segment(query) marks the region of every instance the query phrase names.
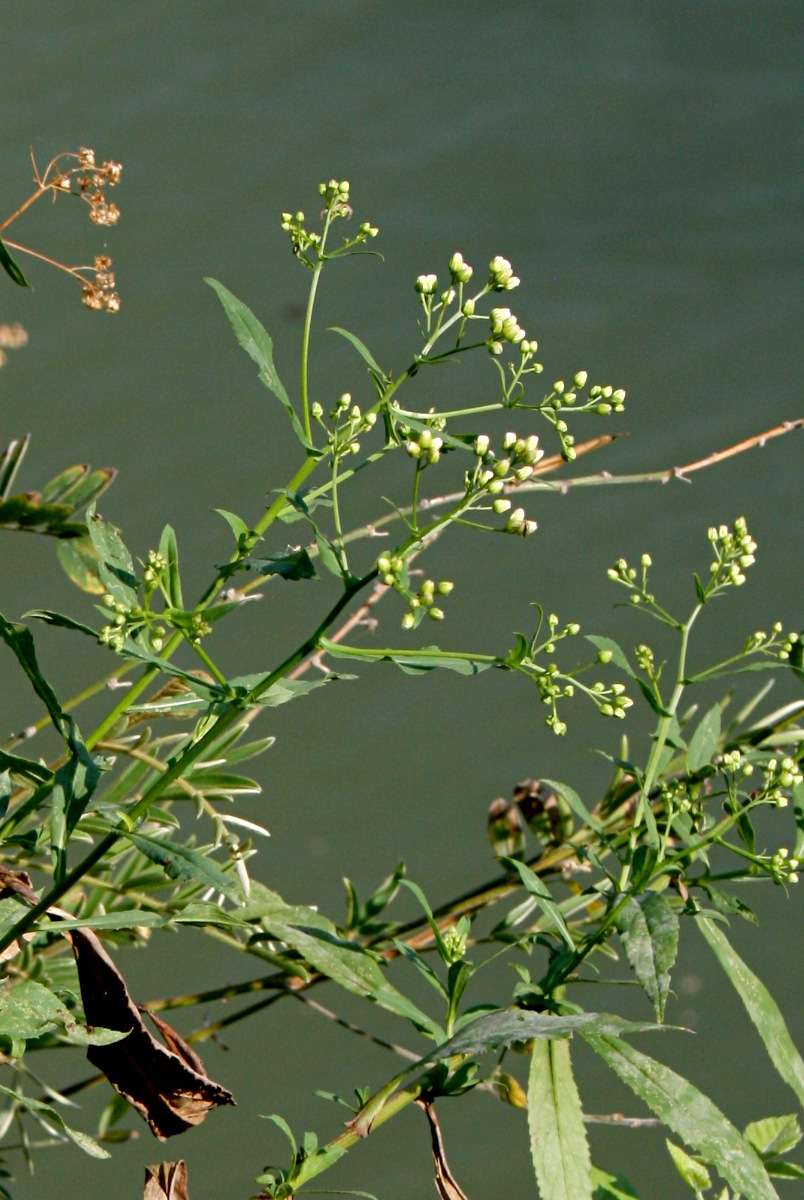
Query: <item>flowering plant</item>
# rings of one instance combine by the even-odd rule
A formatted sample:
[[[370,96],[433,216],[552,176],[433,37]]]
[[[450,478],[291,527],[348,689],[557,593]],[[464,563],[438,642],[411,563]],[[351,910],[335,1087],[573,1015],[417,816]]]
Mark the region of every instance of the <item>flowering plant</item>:
[[[758,551],[744,517],[709,529],[709,567],[692,577],[690,610],[680,616],[658,599],[651,554],[613,564],[608,578],[657,629],[655,645],[638,638],[632,650],[538,606],[534,627],[495,649],[420,644],[415,634],[430,620],[441,628],[459,581],[420,571],[452,528],[539,541],[527,504],[570,464],[611,441],[609,433],[578,442],[579,420],[623,413],[627,392],[577,370],[539,389],[539,346],[499,297],[521,284],[510,262],[498,254],[479,277],[460,251],[450,255],[444,284],[432,272],[415,278],[421,341],[405,369],[389,371],[355,333],[336,327],[363,362],[369,396],[312,394],[308,364],[321,274],[339,259],[369,253],[379,230],[367,220],[334,244],[335,232],[353,219],[350,185],[334,178],[320,185],[321,221],[309,229],[304,212],[281,214],[292,252],[312,276],[301,336],[299,396],[292,400],[277,370],[271,338],[255,314],[222,283],[209,279],[238,340],[281,408],[298,443],[299,464],[254,521],[220,508],[232,540],[228,556],[195,602],[185,599],[177,535],[169,523],[140,560],[95,505],[114,473],[71,467],[36,493],[9,495],[27,441],[13,441],[0,462],[0,526],[54,536],[67,574],[94,601],[99,620],[36,607],[20,623],[0,615],[0,638],[44,712],[0,748],[0,950],[8,973],[0,991],[6,1132],[28,1147],[32,1125],[97,1157],[130,1134],[132,1108],[161,1140],[199,1123],[232,1094],[210,1078],[192,1045],[288,996],[402,1059],[404,1065],[373,1090],[357,1088],[347,1124],[327,1140],[294,1135],[281,1115],[271,1117],[290,1142],[290,1159],[259,1171],[260,1197],[293,1198],[404,1109],[416,1103],[427,1118],[437,1193],[445,1200],[466,1197],[447,1159],[437,1113],[443,1099],[481,1094],[526,1111],[533,1165],[542,1200],[603,1200],[638,1194],[623,1179],[592,1163],[585,1130],[589,1122],[667,1126],[671,1161],[697,1197],[721,1181],[720,1197],[772,1200],[778,1180],[802,1174],[785,1156],[800,1137],[795,1117],[762,1115],[741,1132],[698,1088],[630,1039],[664,1029],[680,935],[696,928],[736,989],[781,1079],[803,1100],[804,1068],[776,1002],[727,939],[727,918],[752,918],[740,885],[796,883],[803,839],[788,817],[802,808],[800,700],[763,708],[771,683],[801,676],[802,642],[779,623],[751,632],[726,660],[692,666],[693,635],[713,604],[744,584]],[[340,920],[284,899],[260,882],[254,856],[267,827],[237,812],[238,799],[261,791],[240,765],[270,749],[273,737],[251,733],[265,711],[324,687],[341,691],[343,665],[387,663],[422,679],[438,668],[469,676],[493,669],[532,686],[550,731],[566,736],[573,701],[584,700],[602,717],[622,723],[635,703],[647,706],[655,725],[644,749],[623,737],[611,750],[611,774],[597,795],[581,796],[567,781],[525,780],[489,807],[487,826],[498,875],[436,905],[400,864],[363,900],[347,880],[347,909]],[[153,931],[187,926],[272,969],[267,976],[136,1005],[110,952],[120,942],[146,947]],[[238,663],[233,674],[213,654],[215,628],[252,602],[321,575],[332,592],[313,628],[274,665]],[[93,1137],[63,1119],[64,1093],[43,1085],[30,1062],[42,1048],[79,1044],[113,1091]],[[114,663],[95,687],[61,700],[41,671],[33,631],[37,620],[106,646]],[[1,231],[45,192],[78,194],[96,224],[114,224],[119,213],[103,190],[118,183],[120,167],[85,150],[54,159]],[[404,399],[419,374],[470,353],[488,361],[498,392],[484,405],[421,408]],[[586,1113],[574,1066],[578,1044],[587,1047],[632,1090],[652,1116]],[[408,463],[407,493],[368,525],[348,528],[344,499],[358,471],[382,475],[392,455]],[[583,1006],[584,985],[621,953],[646,999],[642,1020]],[[256,992],[266,999],[179,1037],[162,1014]],[[104,254],[91,267],[60,267],[79,280],[88,308],[118,311],[110,260]],[[713,679],[760,670],[772,680],[729,712],[730,696],[701,708],[695,694]],[[347,1021],[312,998],[325,979],[367,1002],[366,1026]],[[188,1195],[184,1164],[174,1160],[148,1170],[147,1197]],[[412,1052],[371,1033],[370,1005],[381,1006],[420,1040]],[[499,955],[511,959],[517,983],[503,994],[478,993],[477,973]],[[84,736],[72,714],[105,688],[114,696],[105,716]],[[714,466],[732,447],[693,464],[630,478],[642,484]],[[62,742],[57,757],[31,756],[28,743],[49,726]],[[561,487],[609,485],[616,476],[560,476]],[[420,917],[402,921],[392,908],[399,893],[415,899]],[[386,644],[376,627],[386,609],[401,632]],[[740,449],[789,433],[800,421],[760,433]],[[432,1005],[413,999],[413,977],[427,981]],[[186,828],[187,807],[203,822],[204,841]],[[292,523],[306,533],[290,546],[279,530]],[[6,271],[20,284],[21,271],[4,248]]]

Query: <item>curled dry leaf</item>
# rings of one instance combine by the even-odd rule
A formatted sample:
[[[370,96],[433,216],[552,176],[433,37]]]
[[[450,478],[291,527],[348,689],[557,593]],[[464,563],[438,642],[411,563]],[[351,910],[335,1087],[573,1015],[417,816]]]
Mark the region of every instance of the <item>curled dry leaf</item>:
[[[168,1023],[149,1014],[167,1045],[162,1045],[146,1028],[139,1010],[129,995],[125,981],[95,933],[87,929],[64,930],[64,935],[71,943],[76,963],[87,1025],[129,1033],[127,1037],[109,1045],[89,1047],[87,1057],[106,1077],[112,1085],[145,1119],[154,1135],[163,1140],[201,1123],[212,1108],[235,1103],[232,1094],[207,1076],[201,1059]],[[28,876],[0,865],[0,895],[13,894],[30,903],[38,900]],[[72,914],[55,906],[47,910],[50,916],[71,919]]]
[[[467,1196],[460,1186],[452,1173],[447,1161],[440,1127],[434,1106],[430,1101],[420,1099],[415,1102],[423,1109],[427,1119],[431,1136],[432,1152],[435,1170],[435,1186],[440,1200],[468,1200]]]
[[[95,934],[88,930],[78,929],[66,933],[72,942],[86,1018],[89,1024],[130,1032],[125,1039],[107,1046],[89,1048],[87,1057],[92,1064],[102,1071],[114,1088],[140,1112],[157,1138],[163,1140],[201,1123],[212,1108],[235,1103],[232,1093],[206,1076],[201,1060],[166,1022],[159,1020],[156,1025],[168,1042],[165,1047],[147,1030],[139,1010],[130,997],[124,980]]]
[[[147,1166],[145,1170],[145,1179],[143,1195],[143,1200],[189,1200],[186,1163],[183,1159],[173,1162],[164,1162]]]
[[[17,871],[0,864],[0,899],[16,895],[32,904],[36,903],[38,898],[32,887],[32,882],[29,875],[23,871]],[[23,948],[23,942],[31,939],[34,935],[29,933],[9,944],[0,954],[0,963],[16,956]]]

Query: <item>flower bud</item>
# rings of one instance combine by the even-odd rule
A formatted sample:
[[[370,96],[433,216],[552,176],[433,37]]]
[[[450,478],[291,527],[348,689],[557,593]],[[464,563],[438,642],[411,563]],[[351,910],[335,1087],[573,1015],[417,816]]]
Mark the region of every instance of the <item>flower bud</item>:
[[[500,497],[494,500],[491,507],[496,514],[501,514],[508,511],[511,507],[512,503],[509,499]]]
[[[470,317],[474,315],[476,306],[474,299],[470,298],[462,304],[462,314],[466,317]]]
[[[477,436],[474,443],[474,453],[479,457],[483,457],[488,451],[490,444],[490,439],[488,435],[483,434]]]
[[[573,378],[573,385],[577,388],[582,390],[585,386],[587,381],[588,375],[586,371],[582,370],[576,373]]]

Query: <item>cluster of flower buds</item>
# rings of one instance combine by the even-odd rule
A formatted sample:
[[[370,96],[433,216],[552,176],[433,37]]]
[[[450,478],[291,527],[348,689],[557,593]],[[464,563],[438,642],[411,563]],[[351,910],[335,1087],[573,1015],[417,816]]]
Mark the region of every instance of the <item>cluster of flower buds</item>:
[[[590,692],[595,700],[601,715],[621,719],[625,717],[627,709],[633,706],[633,700],[626,694],[625,687],[622,683],[617,682],[610,684],[607,688],[604,683],[598,681],[591,686]]]
[[[466,263],[461,253],[456,250],[451,257],[448,264],[452,283],[456,285],[462,285],[468,283],[471,279],[474,273],[473,267]]]
[[[20,348],[26,345],[28,341],[28,333],[22,325],[17,322],[12,324],[0,323],[0,367],[4,365],[7,360],[6,350]]]
[[[725,525],[709,528],[707,535],[716,557],[710,565],[710,587],[732,586],[740,586],[746,581],[744,571],[754,564],[757,545],[748,532],[745,517],[737,517],[731,530]]]
[[[98,164],[94,150],[83,146],[78,153],[80,173],[76,175],[76,182],[82,199],[88,204],[90,221],[101,226],[112,226],[118,223],[120,213],[118,206],[108,200],[104,190],[108,187],[114,187],[119,183],[122,173],[122,164],[116,161],[108,160]],[[70,191],[70,172],[57,177],[55,184],[60,190]]]
[[[747,654],[760,652],[775,655],[780,661],[788,661],[799,638],[798,632],[783,633],[783,624],[777,620],[771,627],[770,633],[760,630],[755,631],[746,640],[742,651]]]
[[[514,273],[510,262],[504,257],[496,255],[489,264],[489,273],[488,286],[494,291],[510,291],[519,286],[520,280]]]
[[[159,586],[164,573],[167,569],[168,565],[167,559],[159,551],[149,550],[147,560],[143,574],[143,580],[147,590],[152,591]]]
[[[768,861],[769,870],[774,883],[781,885],[798,883],[799,878],[798,873],[799,859],[791,856],[789,850],[784,847],[778,850]]]
[[[131,622],[132,613],[125,603],[114,597],[110,592],[102,596],[102,605],[111,618],[108,624],[101,629],[98,635],[99,642],[118,652],[122,650]]]
[[[464,916],[444,932],[440,940],[439,951],[445,965],[450,967],[462,961],[465,956],[470,926],[469,918]]]
[[[651,679],[655,678],[655,659],[654,652],[650,646],[641,642],[635,648],[635,656],[637,664],[642,671]]]
[[[120,310],[121,304],[120,296],[115,290],[115,276],[111,269],[113,260],[107,255],[97,255],[94,261],[94,280],[85,281],[82,290],[82,301],[85,306],[94,311],[103,311],[114,314]]]
[[[397,591],[408,602],[408,610],[402,618],[402,628],[408,630],[416,628],[425,615],[433,620],[439,621],[444,619],[444,611],[436,603],[436,599],[446,598],[454,590],[454,582],[449,580],[436,581],[426,578],[415,593],[409,587],[404,557],[398,555],[382,554],[377,561],[377,569],[381,582]]]
[[[520,347],[521,353],[534,353],[538,347],[537,343],[526,341],[526,331],[520,326],[516,317],[508,307],[496,307],[489,312],[490,328],[490,335],[486,343],[490,353],[496,356],[502,353],[506,342]]]
[[[348,180],[339,181],[333,178],[318,185],[318,192],[323,199],[327,208],[334,217],[352,217],[352,210],[350,203],[350,184]]]
[[[288,212],[281,213],[281,227],[289,236],[293,253],[312,269],[317,263],[306,252],[312,249],[317,252],[315,257],[318,262],[318,252],[322,251],[324,235],[305,228],[305,213],[300,210],[294,213]],[[330,221],[338,218],[349,219],[354,215],[350,200],[350,182],[331,179],[318,184],[318,192],[324,201],[325,207],[321,215],[325,222],[325,232]],[[338,256],[344,254],[378,235],[379,229],[366,221],[359,226],[357,233],[350,238],[345,238],[341,247],[333,252],[328,252],[328,256]]]
[[[630,566],[625,558],[619,558],[612,567],[607,570],[608,578],[621,584],[631,590],[630,600],[632,604],[639,604],[644,601],[650,604],[655,601],[655,597],[648,589],[648,573],[652,563],[651,555],[643,553],[640,558],[640,570]]]
[[[504,528],[505,532],[528,536],[536,530],[538,523],[527,518],[523,508],[512,509],[512,501],[502,494],[506,488],[511,489],[531,478],[535,472],[535,466],[544,455],[537,434],[522,438],[510,430],[504,436],[502,443],[502,457],[498,457],[491,448],[489,436],[484,434],[476,436],[473,449],[478,462],[474,472],[466,473],[466,489],[493,496],[491,508],[498,515],[508,514]]]
[[[796,761],[792,757],[786,756],[780,759],[772,758],[765,764],[762,793],[764,799],[772,803],[779,808],[787,807],[789,800],[788,793],[802,783],[802,773]]]
[[[724,773],[745,778],[750,777],[754,772],[754,767],[752,763],[745,758],[739,749],[723,753],[719,766]]]
[[[417,434],[412,435],[405,443],[405,449],[409,456],[425,465],[433,465],[439,461],[444,440],[427,427]]]
[[[377,413],[372,411],[364,412],[357,403],[353,403],[351,394],[347,392],[341,394],[329,416],[336,424],[336,429],[329,433],[329,442],[335,454],[342,455],[346,453],[355,454],[360,453],[360,444],[356,439],[359,435],[369,432],[377,423]],[[311,413],[314,419],[323,425],[323,409],[319,402],[314,402],[311,407]]]
[[[590,400],[598,400],[594,410],[601,415],[608,415],[613,412],[619,413],[624,411],[625,406],[626,390],[621,388],[613,389],[611,385],[602,386],[594,385],[589,392]],[[581,376],[586,381],[586,372],[579,372],[575,377],[574,384],[579,388],[584,385],[577,383]]]
[[[675,813],[681,813],[690,814],[695,821],[701,815],[699,796],[691,794],[684,779],[667,779],[660,784],[660,794],[661,800],[668,815]]]

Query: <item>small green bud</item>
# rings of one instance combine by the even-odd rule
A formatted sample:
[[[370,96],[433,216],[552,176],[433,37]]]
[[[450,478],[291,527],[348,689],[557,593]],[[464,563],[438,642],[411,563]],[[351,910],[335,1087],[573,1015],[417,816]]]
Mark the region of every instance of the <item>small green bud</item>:
[[[462,310],[463,316],[470,317],[474,315],[476,306],[474,299],[470,298],[463,303]]]
[[[564,392],[565,388],[565,384],[563,380],[556,380],[552,386],[552,391],[556,394],[561,396]]]
[[[430,607],[428,610],[428,615],[432,620],[440,621],[444,619],[445,615],[442,609],[435,607]]]
[[[586,384],[588,376],[587,371],[581,370],[576,373],[573,379],[573,385],[578,389],[583,389]]]
[[[612,411],[612,406],[606,402],[597,404],[594,411],[600,415],[610,415]]]
[[[597,661],[602,665],[606,665],[612,662],[613,656],[613,652],[610,650],[599,650],[597,657]]]
[[[454,589],[454,581],[444,580],[438,582],[437,587],[438,594],[446,596],[450,594]]]
[[[487,490],[492,495],[497,495],[503,491],[505,485],[503,479],[495,478],[488,485]]]
[[[411,612],[406,612],[402,618],[401,623],[402,628],[406,630],[412,629],[415,625],[415,615]]]
[[[488,452],[490,444],[490,439],[488,435],[482,434],[476,437],[474,444],[474,453],[481,458]]]
[[[323,406],[316,400],[311,406],[311,412],[313,419],[320,420],[323,415]]]
[[[492,506],[493,511],[498,514],[501,514],[507,511],[511,508],[512,502],[506,498],[498,498],[493,501]]]

